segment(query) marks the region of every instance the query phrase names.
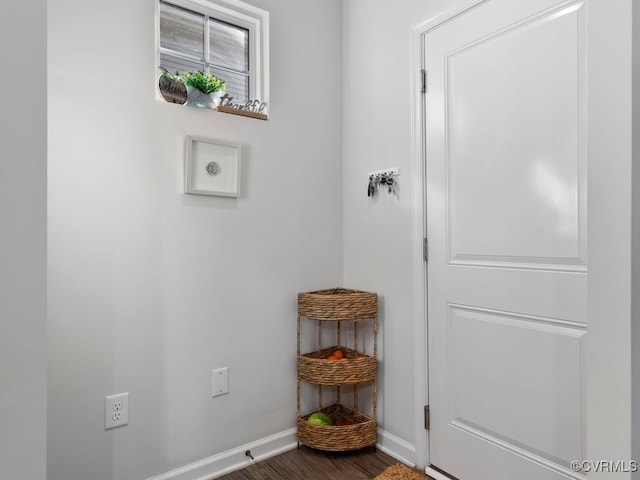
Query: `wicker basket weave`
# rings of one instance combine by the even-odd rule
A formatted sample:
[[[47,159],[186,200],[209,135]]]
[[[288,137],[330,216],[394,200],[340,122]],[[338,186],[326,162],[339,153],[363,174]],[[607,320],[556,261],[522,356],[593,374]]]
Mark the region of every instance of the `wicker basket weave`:
[[[309,447],[329,451],[342,451],[355,450],[375,445],[377,440],[377,426],[375,418],[370,417],[340,404],[334,404],[320,410],[330,416],[335,424],[341,421],[350,421],[352,425],[330,426],[313,424],[308,422],[309,414],[298,418],[297,422],[298,440]]]
[[[339,288],[300,293],[298,295],[298,314],[304,317],[323,320],[353,320],[358,319],[373,318],[377,316],[377,294],[373,293],[356,290]]]
[[[376,381],[377,359],[360,353],[354,350],[335,346],[298,356],[298,379],[317,384],[333,386],[345,384],[356,384]],[[343,351],[345,358],[341,360],[326,360],[326,357],[338,348]]]
[[[329,451],[345,451],[356,450],[376,444],[377,436],[376,411],[377,385],[376,379],[377,369],[376,345],[377,327],[377,294],[363,291],[338,288],[298,294],[297,401],[297,429],[299,442],[313,448]],[[301,381],[316,385],[318,396],[318,410],[328,414],[334,422],[333,426],[312,424],[308,422],[309,415],[302,416],[300,388]],[[352,385],[353,401],[350,405],[361,405],[358,399],[359,384],[371,384],[371,417],[342,404],[341,385]],[[304,317],[317,323],[318,335],[316,351],[302,354],[301,349],[301,320]],[[364,351],[358,351],[358,335],[360,321],[372,322],[373,353],[365,355]],[[326,348],[322,340],[322,323],[325,321],[337,322],[335,330],[338,345]],[[353,321],[351,348],[346,348],[341,342],[341,320]],[[335,389],[336,397],[331,400],[334,404],[326,407],[322,400],[323,386]],[[337,349],[342,350],[345,358],[340,360],[328,360],[327,357]],[[347,425],[337,425],[341,421],[345,421]]]

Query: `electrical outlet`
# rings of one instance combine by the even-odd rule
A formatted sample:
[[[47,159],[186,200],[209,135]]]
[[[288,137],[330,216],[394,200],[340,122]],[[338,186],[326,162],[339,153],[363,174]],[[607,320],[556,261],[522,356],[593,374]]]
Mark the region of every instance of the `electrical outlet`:
[[[220,395],[227,394],[229,390],[228,367],[224,367],[218,369],[212,370],[212,384],[213,388],[212,393],[212,398]]]
[[[129,410],[129,392],[112,395],[105,397],[105,430],[127,425],[128,424]]]

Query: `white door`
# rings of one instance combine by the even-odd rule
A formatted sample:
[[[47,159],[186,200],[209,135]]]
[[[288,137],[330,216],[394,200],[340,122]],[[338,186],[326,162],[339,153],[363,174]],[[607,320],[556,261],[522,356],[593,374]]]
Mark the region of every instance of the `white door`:
[[[586,477],[571,470],[571,462],[584,458],[582,359],[586,329],[586,219],[585,2],[549,0],[492,0],[479,3],[428,32],[424,37],[424,64],[427,71],[426,130],[427,233],[429,242],[428,282],[429,398],[431,409],[430,464],[461,480],[554,480]]]

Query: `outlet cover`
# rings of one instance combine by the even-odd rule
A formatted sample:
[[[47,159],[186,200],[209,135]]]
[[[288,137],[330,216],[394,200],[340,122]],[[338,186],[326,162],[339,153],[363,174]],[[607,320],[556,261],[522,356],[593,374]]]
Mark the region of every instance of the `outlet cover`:
[[[118,394],[105,397],[105,430],[127,425],[128,425],[129,411],[129,392]]]
[[[229,393],[229,388],[228,367],[221,368],[212,370],[212,397],[214,397],[225,394]]]

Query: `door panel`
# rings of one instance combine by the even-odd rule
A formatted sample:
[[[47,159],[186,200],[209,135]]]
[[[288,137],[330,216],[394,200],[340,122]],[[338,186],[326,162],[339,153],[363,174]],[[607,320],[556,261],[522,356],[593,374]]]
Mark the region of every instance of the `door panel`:
[[[581,85],[578,78],[577,11],[557,15],[547,15],[495,34],[447,54],[445,71],[446,119],[449,137],[446,151],[450,216],[451,259],[526,262],[536,265],[555,264],[585,264],[579,247],[584,224],[579,207],[580,184],[584,184],[584,169],[580,169],[579,111],[578,106]],[[487,151],[487,138],[491,139],[491,151]]]
[[[429,382],[431,411],[430,456],[432,464],[463,480],[527,480],[585,478],[569,470],[570,461],[582,459],[584,443],[581,375],[584,336],[586,332],[586,150],[584,2],[490,0],[471,9],[425,34],[425,61],[429,82],[426,102],[427,216],[430,256],[428,268]]]
[[[568,326],[553,319],[520,315],[505,312],[485,310],[461,305],[449,305],[449,362],[451,391],[454,401],[449,417],[452,425],[464,430],[475,430],[475,434],[488,441],[516,447],[520,450],[553,461],[567,464],[581,456],[580,428],[581,423],[580,400],[580,372],[581,338],[585,330],[580,326]]]

